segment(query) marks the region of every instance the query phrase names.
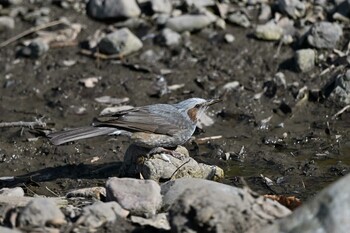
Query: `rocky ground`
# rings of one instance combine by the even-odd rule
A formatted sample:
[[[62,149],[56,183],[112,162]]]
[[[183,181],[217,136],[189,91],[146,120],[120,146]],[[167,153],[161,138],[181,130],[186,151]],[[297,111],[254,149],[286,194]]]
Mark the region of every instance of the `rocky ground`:
[[[95,1],[42,1],[0,0],[0,113],[0,188],[14,188],[17,202],[3,194],[1,225],[26,231],[39,230],[46,226],[52,231],[85,231],[97,228],[102,231],[112,231],[117,221],[122,231],[143,230],[182,231],[181,224],[190,219],[193,229],[198,229],[197,223],[208,231],[228,231],[230,224],[218,227],[218,223],[195,218],[187,214],[186,200],[203,200],[194,203],[195,208],[209,201],[204,198],[223,195],[221,201],[225,203],[230,195],[246,192],[248,202],[237,210],[247,209],[261,195],[267,194],[298,198],[303,202],[314,197],[320,190],[348,173],[350,162],[348,155],[350,149],[347,110],[350,103],[349,40],[350,3],[346,1],[313,1],[283,0],[276,1],[154,0],[115,0]],[[219,97],[224,101],[212,107],[193,137],[180,151],[186,155],[186,161],[167,160],[160,155],[148,160],[137,159],[127,138],[100,137],[59,146],[52,145],[44,136],[47,132],[88,125],[97,115],[152,103],[174,103],[190,97],[214,98]],[[135,211],[115,196],[108,196],[108,177],[125,176],[156,180],[161,186],[150,184],[156,192],[144,196],[158,198],[151,211],[143,209]],[[163,182],[183,177],[204,178],[224,182],[231,191],[225,194],[214,192],[217,183],[212,183],[203,197],[193,195],[201,192],[182,190],[183,198],[178,200],[183,209],[165,209]],[[257,225],[239,225],[235,232],[253,230],[290,213],[283,207],[263,198],[263,212],[272,217],[262,217],[259,211],[246,212]],[[83,220],[99,210],[89,210],[94,199],[117,201],[100,208],[109,208],[110,220],[89,225]],[[35,206],[53,206],[52,216],[38,222],[28,220],[32,200]],[[157,216],[171,225],[157,227],[138,223]],[[214,203],[209,217],[213,212],[229,216],[236,212]],[[107,194],[101,188],[81,191],[73,195],[71,191],[83,188],[107,186]],[[147,181],[133,179],[127,185],[134,186]],[[43,196],[53,198],[48,201],[31,197]],[[278,209],[268,213],[269,204]],[[207,182],[195,180],[188,184]]]

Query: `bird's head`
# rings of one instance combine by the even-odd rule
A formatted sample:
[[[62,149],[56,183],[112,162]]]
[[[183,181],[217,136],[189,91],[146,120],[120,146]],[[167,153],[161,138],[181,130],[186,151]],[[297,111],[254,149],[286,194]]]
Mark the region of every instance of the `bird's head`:
[[[182,113],[187,115],[194,123],[196,123],[203,113],[207,110],[209,106],[219,102],[222,100],[218,99],[213,99],[207,100],[200,98],[192,98],[185,100],[177,104],[176,105],[176,106]]]

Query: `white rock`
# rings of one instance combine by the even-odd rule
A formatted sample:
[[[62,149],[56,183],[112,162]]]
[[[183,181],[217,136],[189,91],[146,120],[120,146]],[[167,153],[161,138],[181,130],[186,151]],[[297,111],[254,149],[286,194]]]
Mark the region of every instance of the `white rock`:
[[[181,41],[181,35],[178,33],[168,28],[164,28],[160,34],[159,39],[160,39],[160,43],[165,45],[169,47],[175,47],[179,45],[180,45]]]
[[[226,83],[223,87],[224,90],[229,91],[239,88],[240,85],[238,81],[231,81],[233,82]]]
[[[232,13],[229,15],[228,15],[227,19],[229,22],[245,28],[251,27],[250,26],[251,24],[246,14],[243,13],[239,11]]]
[[[24,190],[20,187],[17,187],[13,188],[4,188],[0,189],[0,196],[10,196],[23,197],[25,193],[24,194]]]
[[[235,38],[232,34],[225,34],[224,38],[227,43],[231,43],[234,42]]]
[[[209,6],[213,6],[215,5],[215,1],[213,0],[185,0],[187,6],[194,6],[198,8],[206,7]]]
[[[306,72],[311,70],[314,68],[315,64],[315,59],[316,55],[314,50],[312,49],[301,49],[296,51],[295,58],[296,65],[298,70],[302,72]]]
[[[269,22],[263,25],[258,25],[255,30],[255,36],[259,39],[265,40],[272,41],[280,40],[282,38],[283,34],[283,29],[279,26],[277,25],[273,22]]]
[[[198,30],[203,28],[209,25],[214,22],[215,22],[215,19],[204,14],[198,15],[192,15],[186,14],[180,16],[171,18],[167,21],[166,26],[167,27],[173,30],[178,32],[191,31]]]
[[[170,0],[151,0],[151,2],[152,10],[157,13],[165,13],[169,14],[172,10],[172,5]]]
[[[0,32],[7,30],[9,30],[14,29],[15,25],[15,22],[13,18],[11,17],[5,16],[1,16],[0,19]]]

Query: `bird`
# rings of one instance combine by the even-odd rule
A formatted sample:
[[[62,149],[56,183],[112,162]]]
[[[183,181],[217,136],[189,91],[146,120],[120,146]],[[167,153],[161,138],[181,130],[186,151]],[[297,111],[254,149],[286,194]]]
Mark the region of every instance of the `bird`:
[[[172,104],[157,104],[135,107],[131,109],[110,114],[110,115],[95,118],[92,125],[51,133],[47,135],[50,141],[55,145],[59,145],[73,141],[104,135],[121,135],[129,137],[132,140],[133,144],[145,148],[153,149],[151,153],[156,153],[161,151],[166,148],[173,148],[183,144],[189,140],[195,131],[196,125],[202,114],[212,105],[221,101],[220,99],[189,98],[178,103]]]

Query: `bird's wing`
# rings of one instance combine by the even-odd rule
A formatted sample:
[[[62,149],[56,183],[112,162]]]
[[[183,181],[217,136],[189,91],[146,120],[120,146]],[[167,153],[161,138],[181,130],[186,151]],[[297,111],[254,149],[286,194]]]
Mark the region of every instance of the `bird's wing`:
[[[158,104],[156,105],[152,105],[141,107],[135,108],[130,110],[117,113],[109,117],[102,117],[97,119],[97,122],[95,122],[95,126],[108,126],[119,127],[125,129],[136,131],[148,132],[160,134],[173,135],[180,130],[182,130],[188,127],[187,119],[178,111],[178,109],[171,105],[163,104]]]

